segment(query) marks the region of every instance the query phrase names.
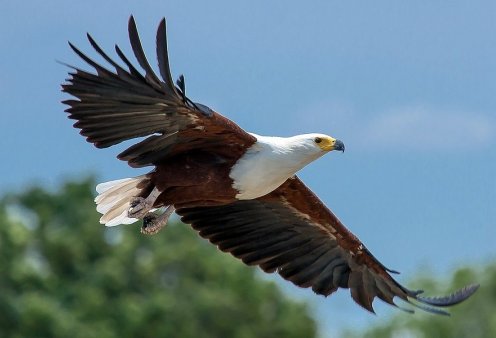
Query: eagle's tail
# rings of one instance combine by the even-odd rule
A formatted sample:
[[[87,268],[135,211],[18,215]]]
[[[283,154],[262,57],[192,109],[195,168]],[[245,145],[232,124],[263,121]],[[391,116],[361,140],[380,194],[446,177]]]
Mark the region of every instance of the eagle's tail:
[[[143,191],[149,188],[149,179],[147,175],[143,175],[132,178],[128,178],[106,182],[97,185],[96,190],[99,194],[95,199],[97,206],[96,210],[103,215],[100,219],[100,223],[106,226],[113,226],[121,224],[130,224],[135,222],[139,219],[128,217],[128,211],[131,207],[130,203],[134,196],[135,197],[140,196]]]

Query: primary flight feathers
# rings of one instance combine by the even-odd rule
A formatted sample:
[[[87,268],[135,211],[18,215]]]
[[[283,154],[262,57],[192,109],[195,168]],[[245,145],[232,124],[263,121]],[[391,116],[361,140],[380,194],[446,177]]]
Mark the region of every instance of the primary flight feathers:
[[[447,314],[442,308],[462,302],[477,290],[478,285],[467,286],[446,297],[429,298],[420,296],[421,291],[412,291],[402,286],[390,276],[394,272],[384,267],[295,174],[306,165],[334,149],[344,151],[344,144],[335,138],[322,134],[306,134],[285,138],[261,136],[246,132],[231,121],[206,106],[192,101],[186,96],[184,77],[180,77],[176,86],[172,80],[167,51],[165,19],[161,21],[157,33],[157,56],[160,79],[153,71],[144,54],[133,17],[128,26],[132,49],[141,69],[136,68],[116,45],[115,50],[122,62],[123,67],[109,57],[88,34],[89,42],[96,51],[113,69],[107,69],[92,60],[70,43],[71,48],[87,63],[94,68],[95,74],[74,67],[62,89],[76,98],[67,100],[69,118],[76,120],[75,126],[87,140],[99,148],[108,147],[140,136],[145,138],[117,155],[132,167],[155,166],[151,172],[135,178],[113,181],[98,186],[97,211],[102,213],[101,223],[109,226],[143,220],[142,233],[155,233],[164,226],[173,211],[222,251],[230,253],[249,265],[258,265],[264,272],[275,272],[298,286],[312,289],[315,293],[328,296],[340,288],[349,288],[353,299],[364,308],[373,312],[372,304],[375,297],[395,306],[394,298],[399,298],[423,310],[440,314]],[[168,208],[161,214],[154,211],[163,207]]]

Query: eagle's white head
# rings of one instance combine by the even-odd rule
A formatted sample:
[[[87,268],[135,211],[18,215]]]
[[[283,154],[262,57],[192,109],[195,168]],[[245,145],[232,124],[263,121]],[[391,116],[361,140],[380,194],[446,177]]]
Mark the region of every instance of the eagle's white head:
[[[330,151],[336,150],[344,152],[345,148],[343,142],[325,134],[304,134],[286,138],[282,137],[270,137],[251,134],[257,138],[257,142],[241,157],[233,167],[229,176],[233,179],[233,187],[240,192],[236,197],[240,199],[251,199],[259,197],[271,192],[278,187],[302,168]]]
[[[345,147],[343,142],[325,134],[312,133],[310,134],[304,134],[286,138],[269,138],[274,140],[278,139],[277,143],[291,151],[301,151],[302,153],[313,154],[318,154],[322,155],[330,151],[336,150],[345,152]]]

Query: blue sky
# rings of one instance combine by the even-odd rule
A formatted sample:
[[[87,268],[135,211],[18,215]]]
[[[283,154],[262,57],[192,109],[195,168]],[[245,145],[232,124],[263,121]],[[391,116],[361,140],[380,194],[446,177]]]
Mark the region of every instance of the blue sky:
[[[494,20],[496,5],[495,1],[373,1],[315,1],[311,2],[283,1],[89,1],[30,1],[3,3],[0,24],[0,109],[2,138],[0,187],[3,191],[19,189],[37,181],[53,188],[63,178],[96,172],[102,181],[137,175],[143,171],[133,170],[114,158],[121,148],[97,150],[84,141],[66,118],[60,100],[68,98],[59,90],[68,70],[55,60],[80,66],[84,64],[68,49],[68,39],[92,55],[84,33],[89,32],[108,51],[117,43],[130,54],[127,36],[127,19],[131,13],[135,15],[142,40],[150,60],[154,61],[154,36],[159,20],[167,16],[171,65],[174,76],[185,73],[188,96],[208,105],[234,120],[247,130],[260,134],[287,136],[306,132],[322,132],[343,139],[347,150],[344,154],[331,154],[303,169],[301,176],[377,257],[389,267],[402,271],[399,280],[406,283],[426,267],[442,281],[460,264],[480,265],[496,258],[494,242],[496,231],[496,27]],[[318,313],[324,335],[331,336],[340,328],[379,322],[392,312],[383,306],[378,308],[379,316],[372,316],[359,309],[344,291],[325,300],[287,286],[287,292],[310,300]]]

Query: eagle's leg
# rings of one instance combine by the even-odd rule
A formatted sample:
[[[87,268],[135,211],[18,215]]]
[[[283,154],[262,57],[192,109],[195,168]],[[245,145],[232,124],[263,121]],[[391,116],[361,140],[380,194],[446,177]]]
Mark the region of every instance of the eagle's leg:
[[[146,198],[140,197],[134,197],[130,203],[131,207],[128,211],[128,218],[134,218],[141,219],[145,217],[153,207],[155,202],[161,193],[155,186],[150,194]]]
[[[141,233],[146,234],[152,235],[158,233],[167,223],[170,216],[175,210],[174,205],[169,205],[166,209],[163,214],[159,215],[152,213],[150,213],[143,218],[143,224],[141,228]]]

